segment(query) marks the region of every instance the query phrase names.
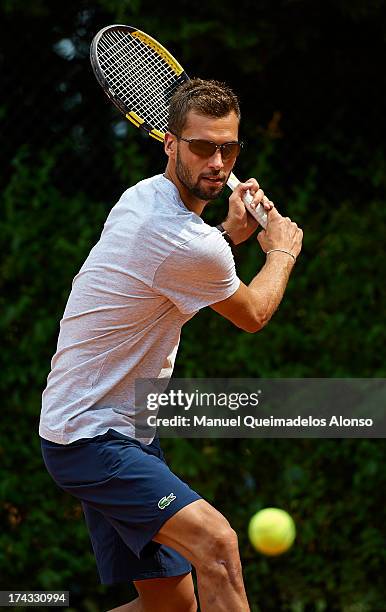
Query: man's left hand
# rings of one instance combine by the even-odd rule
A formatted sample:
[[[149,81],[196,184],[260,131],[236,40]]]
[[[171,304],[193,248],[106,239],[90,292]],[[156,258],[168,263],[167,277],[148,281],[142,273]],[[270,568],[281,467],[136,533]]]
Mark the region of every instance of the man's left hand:
[[[252,205],[255,209],[260,202],[266,211],[271,210],[275,205],[265,196],[256,179],[252,178],[244,183],[240,183],[235,189],[229,199],[229,211],[226,219],[222,224],[234,244],[239,244],[249,238],[255,231],[259,225],[253,216],[248,213],[242,199],[248,189],[253,197]]]

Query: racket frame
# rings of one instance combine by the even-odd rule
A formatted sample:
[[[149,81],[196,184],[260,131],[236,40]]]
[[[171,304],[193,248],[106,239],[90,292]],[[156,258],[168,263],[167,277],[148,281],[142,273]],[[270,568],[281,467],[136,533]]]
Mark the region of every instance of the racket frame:
[[[163,59],[176,74],[176,88],[180,85],[189,80],[189,77],[183,68],[170,52],[155,39],[144,32],[134,27],[120,24],[116,24],[107,26],[99,31],[93,39],[90,48],[90,60],[95,77],[109,99],[122,114],[136,127],[142,130],[154,139],[160,142],[164,142],[164,133],[152,126],[142,118],[132,109],[128,108],[126,104],[118,97],[101,67],[98,58],[98,45],[102,37],[106,32],[123,31],[137,38],[150,47]],[[255,209],[250,205],[253,200],[252,196],[248,190],[243,197],[244,204],[249,213],[256,219],[263,228],[266,228],[267,222],[267,214],[262,205],[260,203]],[[234,190],[240,182],[232,172],[228,179],[227,184],[230,189]]]

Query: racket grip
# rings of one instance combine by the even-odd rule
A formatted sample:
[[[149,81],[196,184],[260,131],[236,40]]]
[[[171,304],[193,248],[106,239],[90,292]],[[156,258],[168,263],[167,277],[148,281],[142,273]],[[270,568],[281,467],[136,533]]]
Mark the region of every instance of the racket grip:
[[[248,189],[245,194],[243,198],[243,202],[247,210],[258,222],[261,226],[265,229],[267,225],[267,214],[263,206],[260,204],[255,208],[251,207],[250,203],[254,200]],[[240,182],[235,175],[231,173],[228,179],[227,184],[233,191]]]

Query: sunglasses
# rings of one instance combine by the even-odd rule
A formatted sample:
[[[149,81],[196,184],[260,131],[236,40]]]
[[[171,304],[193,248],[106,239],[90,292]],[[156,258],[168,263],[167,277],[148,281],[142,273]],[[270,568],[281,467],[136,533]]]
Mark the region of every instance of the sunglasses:
[[[200,157],[205,158],[211,157],[219,150],[220,150],[223,162],[230,159],[235,158],[239,155],[243,143],[235,141],[231,142],[227,142],[219,145],[212,141],[200,139],[187,139],[170,132],[178,139],[188,143],[190,151]]]

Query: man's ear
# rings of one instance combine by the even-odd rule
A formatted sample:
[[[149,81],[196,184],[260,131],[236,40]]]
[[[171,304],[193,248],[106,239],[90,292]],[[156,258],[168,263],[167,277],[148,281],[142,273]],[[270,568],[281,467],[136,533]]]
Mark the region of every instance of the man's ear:
[[[166,132],[164,139],[164,150],[167,156],[170,158],[174,157],[176,152],[176,146],[177,144],[176,139],[170,132]]]

